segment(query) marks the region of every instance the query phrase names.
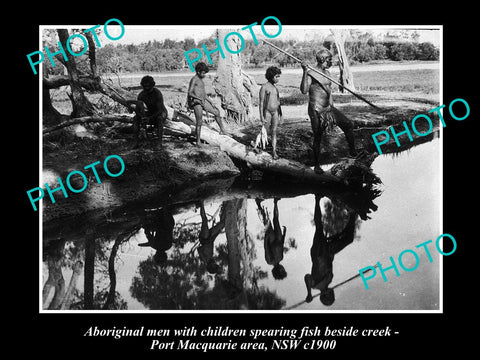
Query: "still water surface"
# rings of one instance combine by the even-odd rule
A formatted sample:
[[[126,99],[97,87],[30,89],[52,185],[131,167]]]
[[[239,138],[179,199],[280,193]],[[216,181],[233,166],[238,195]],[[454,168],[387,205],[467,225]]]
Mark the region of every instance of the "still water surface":
[[[440,306],[441,258],[431,246],[433,263],[429,262],[423,250],[417,250],[420,260],[416,271],[404,272],[401,268],[399,277],[391,270],[386,272],[388,281],[384,282],[379,272],[366,289],[358,275],[359,269],[381,262],[384,267],[390,266],[389,257],[396,259],[400,253],[441,234],[440,141],[435,139],[394,155],[383,155],[376,158],[371,168],[382,179],[381,192],[368,200],[370,211],[364,211],[366,206],[352,206],[355,202],[341,194],[324,193],[295,195],[288,191],[283,194],[253,187],[234,187],[215,196],[207,196],[203,200],[144,210],[140,221],[129,227],[122,224],[108,236],[83,241],[64,241],[50,244],[44,251],[42,287],[56,275],[63,276],[68,293],[69,281],[74,278],[70,299],[62,309],[151,310],[215,310],[234,309],[343,311],[358,310],[438,310]],[[317,296],[320,290],[312,289],[313,300],[306,303],[307,288],[303,277],[312,272],[312,260],[323,284],[330,289],[326,300]],[[55,301],[52,291],[44,293],[43,304],[45,309]],[[72,269],[79,259],[84,267],[74,277]],[[414,258],[406,256],[402,259],[407,267],[415,266]],[[92,224],[92,229],[102,224]]]

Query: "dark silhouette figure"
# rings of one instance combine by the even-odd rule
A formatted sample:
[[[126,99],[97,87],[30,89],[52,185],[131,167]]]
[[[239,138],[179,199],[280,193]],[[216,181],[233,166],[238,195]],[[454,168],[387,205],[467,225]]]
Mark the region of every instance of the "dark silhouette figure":
[[[168,114],[164,104],[163,96],[160,90],[155,87],[155,82],[152,77],[147,75],[142,78],[140,83],[143,89],[139,94],[136,101],[135,114],[133,121],[133,127],[135,135],[137,141],[135,147],[139,147],[141,142],[146,138],[146,125],[153,125],[156,130],[156,133],[158,137],[158,146],[162,148],[163,142],[162,143],[164,124]]]
[[[280,262],[283,260],[285,236],[287,227],[283,226],[283,232],[279,220],[278,202],[279,198],[274,198],[273,225],[265,208],[261,206],[261,199],[256,199],[257,207],[263,223],[266,227],[264,241],[265,259],[268,264],[273,266],[272,271],[273,277],[278,280],[284,279],[287,275],[287,273],[284,267]]]
[[[157,211],[156,210],[154,215],[148,215],[144,227],[144,231],[147,238],[148,242],[139,244],[139,246],[145,247],[149,246],[156,250],[156,252],[153,258],[156,264],[160,265],[165,263],[167,259],[166,251],[172,247],[173,243],[173,230],[175,225],[175,221],[170,209],[168,208],[163,208]]]
[[[311,274],[306,274],[304,278],[307,290],[306,302],[311,302],[313,298],[311,292],[312,288],[320,290],[320,300],[324,305],[328,306],[333,304],[335,300],[334,290],[328,286],[333,278],[333,264],[334,256],[348,245],[353,242],[357,215],[354,211],[350,214],[349,219],[344,229],[339,233],[327,238],[324,233],[320,204],[321,196],[316,195],[315,199],[314,222],[316,227],[312,246],[310,251],[312,264]]]

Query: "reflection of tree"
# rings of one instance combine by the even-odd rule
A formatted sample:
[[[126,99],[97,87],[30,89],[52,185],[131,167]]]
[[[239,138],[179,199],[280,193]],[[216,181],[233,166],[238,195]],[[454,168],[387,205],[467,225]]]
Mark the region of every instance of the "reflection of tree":
[[[328,199],[325,203],[324,209],[322,213],[322,217],[323,229],[325,236],[329,237],[339,233],[343,230],[348,222],[351,218],[351,212],[353,211],[346,207],[347,206],[337,199]],[[356,231],[360,227],[361,221],[359,218],[356,221]]]
[[[51,310],[64,309],[69,309],[77,284],[79,276],[83,267],[83,263],[78,260],[72,265],[72,275],[67,289],[65,291],[65,281],[63,276],[62,267],[65,263],[64,254],[65,240],[61,240],[50,243],[49,251],[47,257],[48,273],[49,271],[48,277],[44,285],[42,293],[43,301],[43,307]],[[52,288],[54,292],[53,297],[48,304],[48,299]]]
[[[200,231],[200,224],[193,224],[185,226],[177,224],[174,230],[175,245],[170,251],[168,260],[164,266],[156,266],[151,257],[139,264],[138,275],[133,278],[130,290],[134,297],[151,309],[216,309],[261,308],[265,309],[280,308],[284,302],[273,293],[262,287],[257,287],[257,280],[264,275],[253,264],[253,260],[256,256],[251,237],[246,230],[246,199],[237,199],[224,202],[221,206],[224,212],[227,243],[216,244],[216,252],[213,259],[223,270],[220,274],[212,275],[207,272],[205,264],[195,252],[197,242]]]
[[[126,302],[122,299],[116,289],[115,263],[118,259],[118,251],[122,244],[127,243],[131,236],[138,231],[138,227],[127,221],[119,224],[109,224],[91,229],[85,234],[84,241],[69,242],[64,239],[50,241],[44,249],[44,259],[48,267],[48,277],[44,285],[43,294],[43,307],[50,309],[126,309]],[[62,271],[66,268],[72,268],[72,275],[68,286],[66,290]],[[83,292],[77,289],[77,282],[83,269],[84,279],[84,288]],[[47,305],[48,297],[53,287],[55,292],[52,301]],[[114,236],[116,236],[114,241],[109,240]]]
[[[115,240],[110,253],[108,260],[108,273],[110,281],[110,285],[104,302],[101,295],[105,292],[100,292],[99,296],[100,296],[99,302],[104,304],[102,309],[126,309],[127,305],[125,301],[121,299],[120,294],[116,290],[116,279],[115,264],[117,257],[117,253],[121,245],[129,240],[136,230],[136,228],[132,231],[128,232],[119,234]]]

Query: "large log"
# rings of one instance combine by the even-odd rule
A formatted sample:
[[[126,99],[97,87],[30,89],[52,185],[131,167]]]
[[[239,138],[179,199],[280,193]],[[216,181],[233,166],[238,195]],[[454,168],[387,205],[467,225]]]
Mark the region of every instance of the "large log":
[[[329,173],[319,174],[315,173],[312,169],[298,162],[282,158],[276,159],[266,152],[257,153],[250,147],[240,143],[234,139],[226,135],[222,135],[214,130],[204,126],[201,135],[201,139],[210,144],[219,147],[231,157],[244,161],[253,168],[269,173],[281,175],[283,179],[293,181],[300,183],[318,183],[343,184],[343,180],[339,177],[328,174]],[[180,121],[167,120],[165,124],[166,128],[184,133],[188,135],[196,134],[194,125],[188,125]],[[174,119],[178,118],[175,112]]]

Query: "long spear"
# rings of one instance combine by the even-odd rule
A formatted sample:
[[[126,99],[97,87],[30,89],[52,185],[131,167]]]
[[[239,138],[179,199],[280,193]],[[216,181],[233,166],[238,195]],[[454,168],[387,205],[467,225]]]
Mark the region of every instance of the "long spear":
[[[332,290],[349,282],[362,275],[359,273],[337,284],[331,288]],[[290,310],[296,308],[301,305],[305,303],[306,303],[306,299],[288,307],[281,309],[284,310]],[[318,296],[320,296],[321,292],[319,292],[312,297],[312,299]],[[377,268],[379,264],[375,264],[373,268]],[[363,273],[365,273],[373,270],[369,269],[368,270]]]
[[[369,101],[360,95],[356,93],[347,87],[346,87],[334,79],[327,75],[321,72],[317,69],[312,67],[309,65],[307,65],[307,68],[321,75],[329,80],[334,83],[343,88],[352,94],[356,97],[373,107],[380,110],[380,108]],[[302,60],[287,52],[266,40],[263,40],[263,42],[269,45],[279,51],[283,53],[301,64]]]

